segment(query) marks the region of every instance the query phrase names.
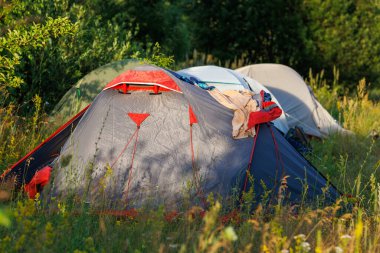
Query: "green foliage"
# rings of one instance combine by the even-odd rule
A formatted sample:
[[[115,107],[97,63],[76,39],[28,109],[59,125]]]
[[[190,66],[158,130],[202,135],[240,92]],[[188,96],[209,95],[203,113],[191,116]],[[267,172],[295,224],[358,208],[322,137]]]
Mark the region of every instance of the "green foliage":
[[[11,225],[11,221],[9,217],[4,211],[5,210],[0,209],[0,226],[3,226],[9,228]]]
[[[0,107],[0,170],[3,171],[9,166],[35,147],[47,137],[54,129],[50,129],[47,124],[46,118],[46,114],[41,110],[42,102],[41,98],[39,96],[35,96],[32,100],[34,113],[29,117],[22,117],[17,114],[21,107],[17,107],[12,104],[6,107]]]
[[[204,1],[183,1],[184,10],[188,13],[188,22],[191,29],[191,48],[196,50],[188,63],[193,64],[205,64],[210,63],[230,67],[239,67],[249,64],[265,62],[274,62],[289,65],[306,75],[310,66],[315,70],[320,71],[324,68],[331,69],[335,66],[342,71],[341,80],[346,85],[351,84],[364,76],[371,83],[379,84],[380,58],[380,6],[376,1],[332,0],[324,1],[320,0],[264,1],[251,0],[241,1]],[[326,77],[333,80],[332,74],[327,73]]]
[[[147,50],[152,48],[157,41],[160,44],[165,54],[174,55],[177,59],[182,60],[190,49],[189,30],[184,13],[180,6],[181,1],[156,0],[152,1],[148,0],[134,0],[123,3],[122,8],[123,12],[119,12],[119,18],[122,17],[130,21],[130,29],[133,29],[136,33],[135,39],[141,42],[145,45],[142,49]]]
[[[380,69],[380,38],[379,5],[371,1],[322,1],[318,0],[266,1],[249,0],[243,1],[171,1],[165,0],[143,1],[112,1],[88,0],[81,1],[55,0],[5,0],[0,3],[0,33],[1,37],[0,60],[0,91],[7,96],[2,96],[1,104],[15,103],[22,106],[19,113],[29,113],[33,110],[32,99],[37,93],[47,104],[42,107],[49,112],[64,93],[84,75],[92,70],[109,62],[133,57],[166,67],[173,67],[173,59],[163,55],[173,55],[177,60],[177,65],[184,66],[209,63],[232,67],[261,62],[277,62],[293,66],[303,74],[307,74],[309,66],[318,71],[324,68],[331,69],[335,66],[343,72],[340,78],[343,84],[353,83],[364,75],[372,86],[378,86]],[[324,76],[332,80],[334,76],[327,71]]]
[[[102,16],[97,15],[90,5],[72,3],[63,0],[57,1],[44,0],[32,1],[21,1],[14,0],[4,3],[1,14],[4,27],[9,30],[3,31],[4,35],[1,40],[0,61],[0,90],[7,95],[5,101],[3,96],[2,104],[16,103],[24,105],[18,113],[29,113],[33,108],[31,101],[36,94],[44,98],[47,103],[44,109],[49,110],[70,87],[84,74],[111,61],[119,60],[128,57],[135,49],[131,41],[132,33],[111,20],[103,20]]]
[[[4,92],[5,98],[9,93],[14,97],[18,98],[27,95],[24,93],[33,93],[39,87],[26,87],[24,92],[19,93],[25,83],[25,68],[23,68],[27,63],[27,59],[33,59],[33,51],[39,51],[50,44],[51,44],[53,39],[57,39],[61,37],[72,36],[76,31],[77,27],[66,18],[58,18],[56,19],[48,18],[45,24],[35,24],[28,26],[22,26],[17,29],[8,31],[0,40],[0,90]],[[16,101],[20,101],[17,98]]]
[[[366,82],[364,78],[357,84],[357,93],[353,96],[349,96],[341,91],[342,86],[338,82],[339,73],[335,69],[335,81],[331,83],[326,81],[323,77],[323,72],[314,76],[311,73],[307,80],[314,90],[316,96],[328,110],[338,116],[341,124],[347,129],[353,131],[356,135],[336,135],[324,140],[313,142],[314,153],[309,157],[314,164],[318,164],[318,168],[327,175],[332,182],[345,192],[367,200],[370,193],[369,183],[371,178],[379,178],[380,174],[379,160],[380,146],[379,141],[372,138],[371,132],[380,130],[378,118],[380,114],[380,107],[379,103],[368,99],[369,96]]]
[[[304,30],[300,8],[300,0],[284,1],[279,0],[271,1],[259,1],[255,0],[237,1],[223,0],[225,1],[196,1],[186,4],[193,29],[193,47],[207,55],[210,54],[214,56],[219,60],[221,65],[231,66],[232,61],[241,60],[235,65],[264,62],[280,62],[285,64],[296,65],[302,58],[301,53],[305,51],[304,44]],[[207,64],[207,56],[203,62]]]
[[[308,43],[311,49],[309,53],[312,60],[307,66],[321,71],[322,66],[328,69],[332,69],[335,66],[342,71],[341,79],[344,81],[355,81],[364,76],[372,82],[379,83],[380,59],[380,5],[374,1],[334,0],[323,1],[319,0],[304,0],[304,14],[308,31]]]
[[[144,58],[140,57],[140,53],[139,51],[135,53],[132,57],[132,58],[148,64],[151,64],[159,66],[163,68],[170,68],[173,66],[174,62],[174,57],[172,56],[167,56],[163,53],[161,52],[161,48],[159,44],[160,43],[156,43],[153,48],[152,52],[149,51],[145,53],[145,57]]]

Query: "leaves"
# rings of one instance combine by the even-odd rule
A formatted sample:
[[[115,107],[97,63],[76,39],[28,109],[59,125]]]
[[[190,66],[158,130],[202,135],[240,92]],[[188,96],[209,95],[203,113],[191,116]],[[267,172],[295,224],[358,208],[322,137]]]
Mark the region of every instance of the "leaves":
[[[67,18],[60,17],[55,19],[48,17],[45,24],[34,24],[30,26],[22,26],[14,30],[9,30],[4,36],[0,38],[0,72],[1,70],[0,80],[1,90],[5,91],[5,96],[7,96],[10,88],[20,88],[25,83],[24,76],[25,76],[24,71],[20,68],[26,57],[27,58],[31,58],[31,52],[45,47],[51,39],[55,39],[60,37],[71,36],[76,33],[78,26],[74,24]]]
[[[5,213],[1,208],[0,211],[0,226],[2,226],[7,227],[7,228],[11,226],[11,221],[7,214],[5,214]]]

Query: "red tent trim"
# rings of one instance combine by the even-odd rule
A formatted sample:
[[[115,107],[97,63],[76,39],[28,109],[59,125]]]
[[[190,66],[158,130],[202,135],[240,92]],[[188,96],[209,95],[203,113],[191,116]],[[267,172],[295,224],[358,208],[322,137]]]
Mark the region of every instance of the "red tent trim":
[[[127,81],[125,82],[121,82],[114,84],[110,86],[107,85],[103,90],[106,90],[114,88],[117,86],[125,84],[140,85],[144,86],[146,87],[147,85],[156,86],[162,87],[162,88],[166,89],[180,93],[182,93],[181,91],[167,87],[167,86],[159,84],[160,83],[156,83],[140,82],[131,82]],[[135,89],[138,90],[147,90],[142,88],[143,89]],[[164,91],[163,89],[162,91]]]
[[[189,104],[189,115],[190,125],[197,123],[198,123],[197,117],[196,116],[192,109],[192,108]]]
[[[170,90],[182,93],[176,82],[174,81],[172,77],[163,70],[128,70],[118,76],[108,83],[103,90],[106,90],[124,84],[138,85],[145,86],[158,86]]]
[[[151,115],[148,113],[127,113],[128,116],[135,122],[138,127],[139,127],[144,120],[149,116]]]
[[[68,126],[79,117],[83,115],[89,107],[91,105],[89,104],[81,111],[71,119],[63,125],[56,130],[55,132],[42,142],[36,147],[17,162],[11,167],[4,172],[0,177],[0,181],[2,179],[11,171],[21,163],[27,159],[29,157],[37,150],[43,146],[43,145],[49,141],[55,136],[58,134]]]

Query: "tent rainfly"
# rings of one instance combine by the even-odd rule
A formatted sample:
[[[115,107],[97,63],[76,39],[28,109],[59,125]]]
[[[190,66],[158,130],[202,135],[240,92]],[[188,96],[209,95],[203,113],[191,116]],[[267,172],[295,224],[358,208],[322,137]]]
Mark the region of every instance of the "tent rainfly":
[[[8,170],[0,177],[4,180],[15,179],[19,188],[24,187],[32,197],[46,182],[41,178],[47,178],[51,170],[50,185],[43,190],[43,196],[60,198],[74,195],[94,205],[106,204],[111,209],[126,209],[150,205],[157,206],[178,207],[183,199],[183,193],[190,194],[193,203],[202,203],[208,194],[213,193],[220,195],[226,202],[236,200],[236,195],[253,187],[258,201],[266,189],[272,189],[272,199],[276,200],[280,189],[286,200],[294,203],[306,199],[312,201],[319,197],[334,202],[340,195],[336,188],[329,184],[324,176],[293,148],[277,129],[268,123],[257,125],[255,137],[236,139],[231,138],[233,112],[217,102],[207,91],[178,79],[168,71],[151,65],[141,65],[125,71],[106,84],[90,105],[63,126],[53,135]],[[254,178],[253,186],[248,178],[249,174]]]

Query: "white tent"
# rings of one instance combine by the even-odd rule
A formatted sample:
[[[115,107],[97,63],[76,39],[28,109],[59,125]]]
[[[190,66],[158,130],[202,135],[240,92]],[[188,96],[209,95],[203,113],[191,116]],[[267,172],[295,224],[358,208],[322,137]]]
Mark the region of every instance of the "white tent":
[[[337,123],[337,122],[317,100],[309,87],[298,73],[290,67],[279,64],[255,64],[237,69],[236,71],[253,79],[261,83],[270,90],[279,101],[285,111],[286,116],[289,127],[301,126],[307,134],[319,137],[325,137],[334,132],[348,132]]]
[[[271,94],[273,101],[284,111],[279,102],[271,92],[261,84],[258,82],[242,75],[233,70],[216,66],[209,65],[207,66],[203,66],[193,67],[181,70],[177,72],[177,73],[189,78],[193,77],[200,81],[205,83],[210,86],[214,86],[218,89],[222,91],[227,90],[238,90],[247,89],[251,90],[257,94],[262,90],[266,92]],[[281,131],[286,134],[289,128],[284,112],[279,118],[273,121],[274,125]]]

